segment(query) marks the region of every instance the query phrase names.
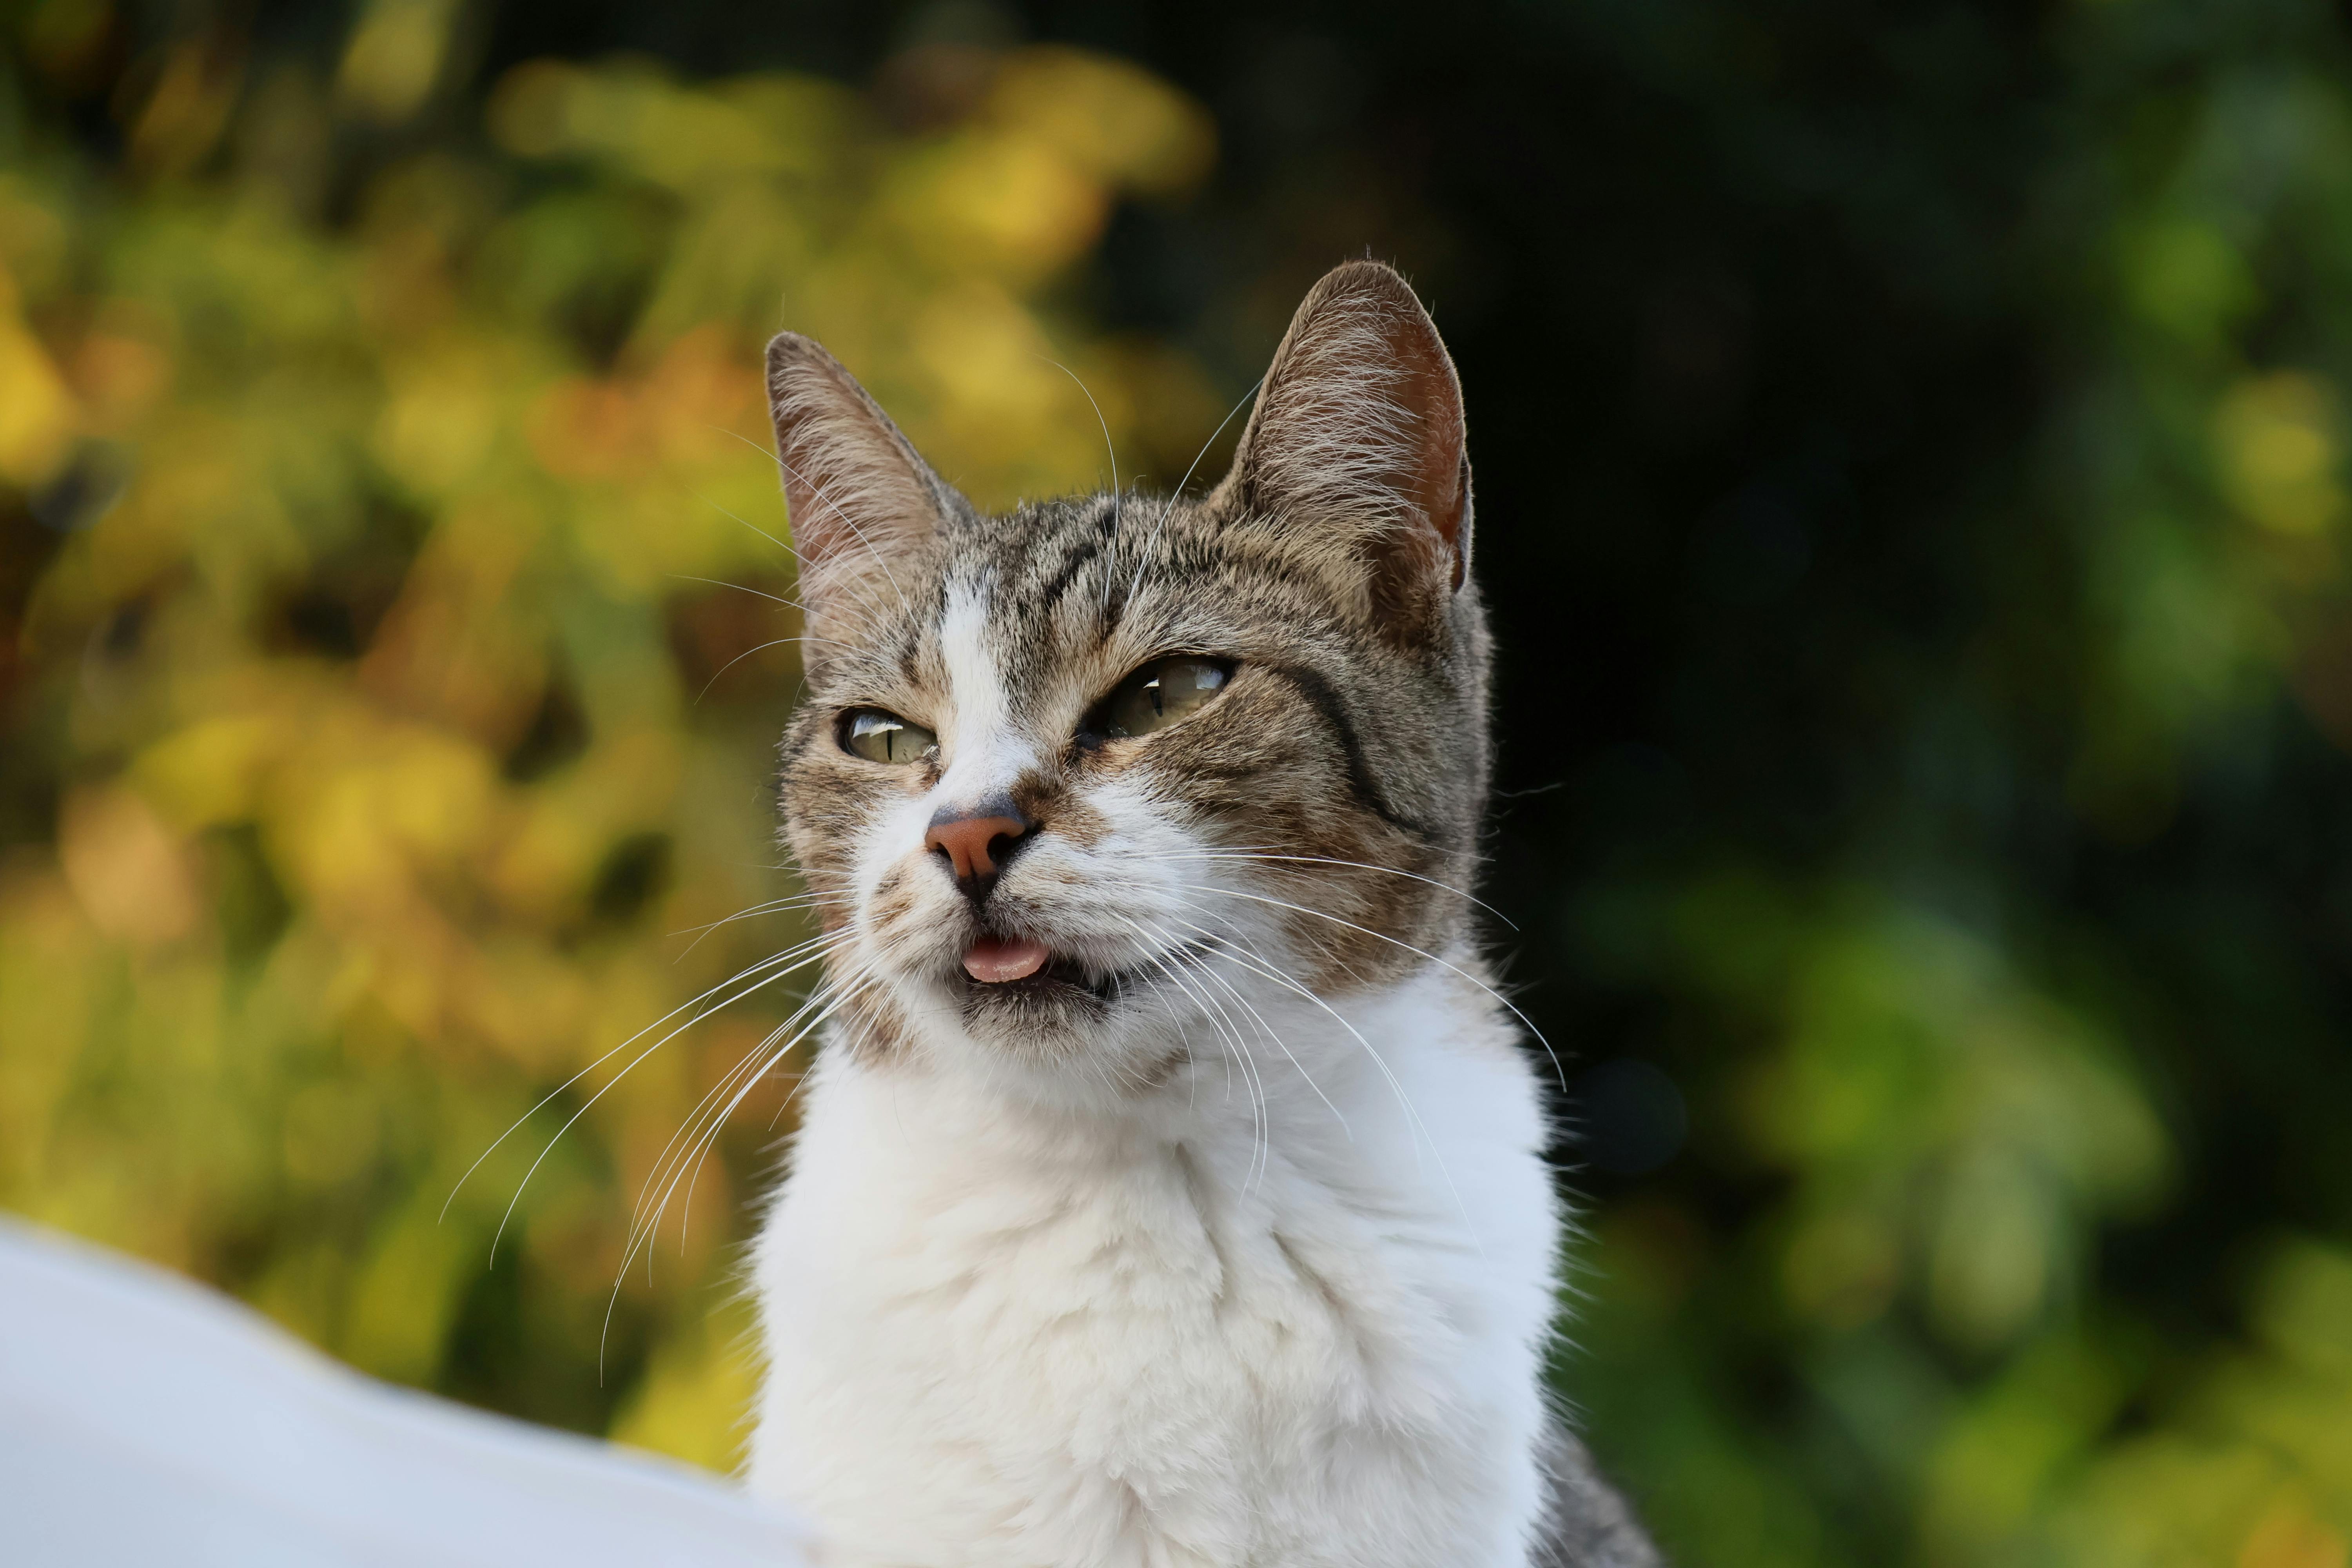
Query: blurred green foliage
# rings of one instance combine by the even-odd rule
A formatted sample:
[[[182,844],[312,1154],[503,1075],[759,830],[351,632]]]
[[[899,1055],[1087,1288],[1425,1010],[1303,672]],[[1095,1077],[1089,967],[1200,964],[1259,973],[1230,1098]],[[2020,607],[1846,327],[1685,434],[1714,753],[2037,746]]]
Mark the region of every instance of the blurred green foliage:
[[[2352,56],[2340,18],[2304,0],[2097,0],[2037,8],[1675,4],[1351,12],[1040,6],[1026,45],[1015,13],[937,6],[903,26],[788,5],[750,43],[676,18],[414,0],[221,17],[42,0],[9,11],[0,156],[0,1204],[213,1279],[363,1368],[724,1466],[751,1381],[725,1280],[790,1108],[788,1081],[748,1098],[615,1294],[642,1184],[676,1173],[674,1133],[791,1002],[781,984],[683,1033],[606,1095],[566,1080],[708,987],[804,935],[771,842],[767,752],[794,689],[790,565],[760,411],[756,347],[782,324],[823,337],[981,501],[1101,482],[1183,473],[1320,267],[1369,243],[1412,266],[1464,362],[1480,479],[1480,564],[1503,630],[1504,781],[1501,812],[1493,896],[1519,920],[1529,1006],[1572,1054],[1664,1064],[1688,1145],[1612,1165],[1612,1103],[1590,1090],[1589,1265],[1559,1380],[1681,1562],[2347,1568],[2352,1549],[2352,709],[2346,463],[2352,417]],[[821,37],[830,73],[745,68]]]
[[[1697,1079],[1707,1179],[1622,1184],[1600,1214],[1595,1319],[1566,1372],[1678,1548],[1695,1562],[2313,1565],[2352,1558],[2352,1172],[2326,1125],[2344,1105],[2352,677],[2343,389],[2352,370],[2352,84],[2339,19],[2315,7],[2114,3],[2012,13],[2013,34],[1955,9],[1889,18],[1870,43],[1918,99],[1878,110],[1886,136],[1808,143],[1768,102],[1802,96],[1752,59],[1685,68],[1735,82],[1715,112],[1762,142],[1777,184],[1831,191],[1913,316],[1932,310],[1985,343],[2011,332],[2028,343],[2027,422],[1913,510],[1937,528],[1935,574],[1967,603],[1937,663],[1899,668],[1927,638],[1881,625],[1861,640],[1878,666],[1801,679],[1864,689],[1848,723],[1877,733],[1873,772],[1826,847],[1800,857],[1717,837],[1697,852],[1627,858],[1570,900],[1569,946],[1599,986],[1669,1001],[1660,1049]],[[1622,16],[1594,28],[1651,60],[1789,37],[1742,32],[1728,9],[1691,8],[1674,52]],[[1918,128],[1966,143],[1973,118],[2011,191],[1969,214],[1956,151]],[[2014,46],[2013,104],[1962,98],[2003,75],[1984,62]],[[1847,602],[1917,591],[1882,559]]]

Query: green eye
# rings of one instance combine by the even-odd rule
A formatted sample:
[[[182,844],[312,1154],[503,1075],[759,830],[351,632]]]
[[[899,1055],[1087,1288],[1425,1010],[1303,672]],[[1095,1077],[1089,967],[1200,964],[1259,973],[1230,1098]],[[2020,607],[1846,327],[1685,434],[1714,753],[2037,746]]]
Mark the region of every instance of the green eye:
[[[1112,695],[1103,709],[1105,731],[1113,738],[1146,735],[1187,717],[1218,695],[1228,682],[1232,666],[1222,661],[1182,656],[1155,661],[1132,673]]]
[[[843,749],[865,759],[879,763],[900,764],[924,761],[937,755],[936,735],[881,709],[864,708],[852,710],[843,715],[837,731]]]

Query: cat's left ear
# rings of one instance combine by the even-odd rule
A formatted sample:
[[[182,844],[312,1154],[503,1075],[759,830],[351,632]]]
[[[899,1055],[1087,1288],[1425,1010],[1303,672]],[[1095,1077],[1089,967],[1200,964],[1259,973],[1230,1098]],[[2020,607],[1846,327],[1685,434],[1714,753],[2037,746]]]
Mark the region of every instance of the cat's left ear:
[[[1369,564],[1374,611],[1391,626],[1412,626],[1459,589],[1467,579],[1472,531],[1472,490],[1459,379],[1436,328],[1404,279],[1385,264],[1357,260],[1329,272],[1307,294],[1276,354],[1231,471],[1213,499],[1264,518],[1335,531]]]
[[[800,564],[799,595],[814,620],[867,613],[894,600],[903,607],[906,600],[891,564],[920,552],[960,502],[954,491],[927,466],[897,426],[841,363],[813,340],[787,331],[772,340],[765,357],[770,406],[793,542]]]

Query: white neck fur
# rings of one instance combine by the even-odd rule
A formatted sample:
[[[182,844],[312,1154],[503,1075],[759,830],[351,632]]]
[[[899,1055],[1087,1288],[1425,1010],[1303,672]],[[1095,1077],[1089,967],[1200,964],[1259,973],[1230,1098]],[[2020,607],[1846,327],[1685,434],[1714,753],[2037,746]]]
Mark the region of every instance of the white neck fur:
[[[1159,1088],[1113,1106],[1050,1105],[936,1051],[881,1066],[831,1049],[814,1074],[791,1173],[759,1246],[755,1276],[770,1372],[748,1473],[753,1489],[797,1503],[826,1530],[831,1568],[900,1565],[1385,1564],[1460,1568],[1526,1563],[1539,1499],[1535,1453],[1545,1419],[1539,1372],[1555,1310],[1559,1214],[1541,1156],[1547,1132],[1531,1074],[1486,994],[1446,965],[1430,964],[1377,994],[1332,1005],[1347,1022],[1294,997],[1260,999],[1266,1030],[1248,1054],[1214,1042]]]

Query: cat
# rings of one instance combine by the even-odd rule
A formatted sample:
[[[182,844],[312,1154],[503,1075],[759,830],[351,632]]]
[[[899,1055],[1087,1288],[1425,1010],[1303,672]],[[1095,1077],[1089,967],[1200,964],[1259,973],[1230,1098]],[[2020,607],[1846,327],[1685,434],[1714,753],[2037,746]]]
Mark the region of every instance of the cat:
[[[1470,895],[1488,779],[1488,633],[1472,574],[1472,490],[1458,380],[1434,326],[1401,275],[1369,260],[1333,270],[1307,294],[1271,363],[1228,475],[1201,500],[1117,491],[983,515],[931,470],[848,372],[812,341],[787,332],[769,347],[768,386],[805,614],[806,695],[782,742],[782,835],[824,918],[825,1047],[805,1084],[803,1123],[751,1263],[767,1369],[745,1479],[816,1521],[830,1565],[1526,1565],[1647,1568],[1655,1551],[1548,1405],[1540,1373],[1555,1327],[1562,1221],[1543,1156],[1549,1131],[1534,1069],[1476,948]]]

